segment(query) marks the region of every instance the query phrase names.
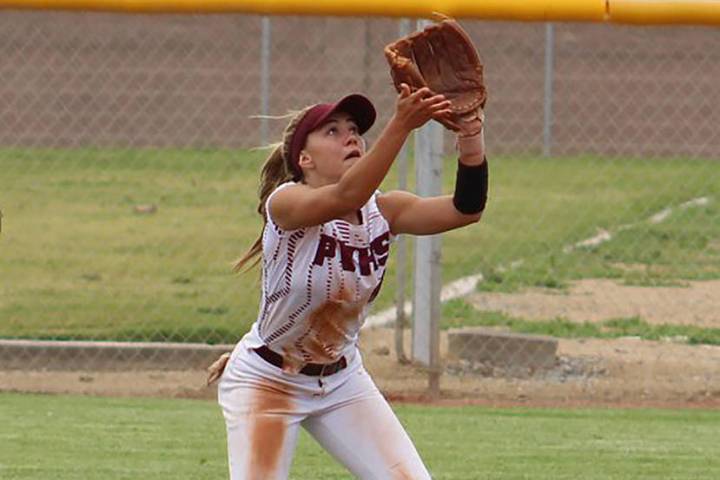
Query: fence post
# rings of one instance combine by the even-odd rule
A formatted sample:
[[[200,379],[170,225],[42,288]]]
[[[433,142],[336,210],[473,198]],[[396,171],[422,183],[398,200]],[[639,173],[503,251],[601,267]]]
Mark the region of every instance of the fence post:
[[[396,264],[397,268],[396,279],[397,284],[395,301],[396,305],[396,318],[394,331],[395,337],[395,350],[398,363],[408,363],[408,359],[405,353],[404,344],[404,330],[407,323],[405,307],[407,272],[407,240],[406,236],[402,235],[398,238],[396,245]],[[401,190],[407,190],[408,150],[406,142],[403,146],[397,160],[398,170],[398,188]],[[401,19],[399,23],[399,36],[407,35],[410,31],[410,20],[406,19]]]
[[[545,63],[544,92],[543,145],[543,156],[548,157],[551,155],[552,141],[552,130],[553,114],[552,110],[553,100],[554,59],[554,24],[547,21],[545,31]]]
[[[429,391],[432,396],[437,396],[439,392],[440,360],[439,355],[439,329],[441,310],[440,298],[441,286],[441,235],[421,236],[416,239],[413,311],[413,343],[412,354],[413,360],[427,366],[429,373]],[[433,120],[415,133],[415,161],[417,188],[417,194],[424,197],[439,195],[442,191],[442,173],[443,127]],[[418,30],[427,24],[423,21],[418,21]]]
[[[269,102],[270,92],[270,78],[271,44],[271,22],[269,16],[263,16],[261,22],[261,51],[260,74],[260,110],[261,114],[260,121],[260,145],[267,145],[269,132],[268,131]]]

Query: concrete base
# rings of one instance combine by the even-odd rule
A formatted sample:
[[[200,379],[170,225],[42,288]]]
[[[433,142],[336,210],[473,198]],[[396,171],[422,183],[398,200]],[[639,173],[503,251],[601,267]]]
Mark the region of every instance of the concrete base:
[[[43,341],[21,340],[0,340],[0,370],[49,370],[68,371],[81,370],[90,371],[117,370],[172,370],[205,369],[221,354],[232,350],[235,345],[220,345],[169,343],[95,342],[87,341]]]
[[[554,337],[510,333],[479,327],[468,327],[457,329],[448,330],[448,347],[449,355],[455,358],[475,362],[486,362],[493,365],[507,367],[521,367],[544,368],[551,367],[555,365],[558,342]]]

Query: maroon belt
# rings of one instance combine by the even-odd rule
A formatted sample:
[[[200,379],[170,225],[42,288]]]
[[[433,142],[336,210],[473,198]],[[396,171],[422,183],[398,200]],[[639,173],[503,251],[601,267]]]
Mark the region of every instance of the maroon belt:
[[[298,372],[308,376],[327,376],[332,375],[342,370],[347,367],[347,362],[344,356],[335,362],[327,364],[308,363]],[[253,349],[259,356],[269,363],[277,367],[282,368],[283,366],[283,357],[266,346],[261,346],[261,347]]]

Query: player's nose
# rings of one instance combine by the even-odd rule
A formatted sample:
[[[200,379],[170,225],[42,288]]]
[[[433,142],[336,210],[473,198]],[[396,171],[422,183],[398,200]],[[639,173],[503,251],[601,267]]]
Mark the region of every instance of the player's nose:
[[[356,132],[351,131],[346,137],[345,142],[346,146],[359,146],[361,142],[360,141],[360,137],[358,133]]]

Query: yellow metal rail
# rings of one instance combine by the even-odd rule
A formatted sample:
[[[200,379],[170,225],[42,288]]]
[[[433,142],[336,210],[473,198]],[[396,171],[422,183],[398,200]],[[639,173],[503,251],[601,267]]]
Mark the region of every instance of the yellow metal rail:
[[[235,12],[276,15],[378,16],[397,17],[429,17],[434,11],[457,17],[514,20],[527,20],[544,21],[549,20],[602,21],[606,11],[606,0],[392,0],[366,0],[354,2],[345,2],[337,0],[0,0],[0,7],[8,8],[33,9],[90,10],[127,12],[206,13]]]
[[[611,0],[608,2],[609,8],[609,17],[612,22],[642,24],[646,25],[657,24],[684,24],[707,25],[720,25],[720,0],[690,1],[636,0]]]
[[[434,11],[458,18],[467,18],[514,21],[580,21],[648,24],[677,24],[720,25],[720,0],[499,0],[366,0],[354,2],[345,2],[337,0],[0,0],[0,9],[26,9],[108,11],[131,13],[241,13],[271,15],[366,16],[405,17],[430,17]]]

